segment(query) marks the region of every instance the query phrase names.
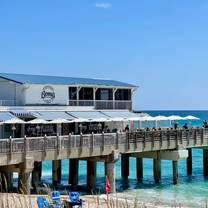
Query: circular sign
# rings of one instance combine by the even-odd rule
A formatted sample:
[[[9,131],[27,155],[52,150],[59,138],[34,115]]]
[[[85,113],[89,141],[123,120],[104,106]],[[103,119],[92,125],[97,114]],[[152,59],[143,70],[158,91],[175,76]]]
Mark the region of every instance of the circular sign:
[[[55,93],[53,87],[49,86],[45,86],[42,90],[41,95],[41,97],[46,104],[48,104],[52,103],[55,98]]]

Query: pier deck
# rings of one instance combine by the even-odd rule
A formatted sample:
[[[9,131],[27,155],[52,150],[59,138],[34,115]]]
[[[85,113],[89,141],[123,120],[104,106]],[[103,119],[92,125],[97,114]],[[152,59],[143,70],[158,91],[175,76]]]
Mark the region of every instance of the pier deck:
[[[104,161],[106,164],[106,174],[109,175],[112,188],[111,192],[115,191],[115,187],[114,164],[120,154],[122,155],[124,163],[122,169],[127,172],[122,174],[128,179],[128,160],[129,156],[136,157],[139,171],[137,171],[138,181],[142,176],[142,162],[141,158],[154,158],[154,171],[155,181],[160,181],[161,174],[160,159],[173,160],[173,175],[174,183],[177,183],[177,161],[180,159],[184,159],[188,158],[189,164],[188,171],[192,169],[190,161],[190,152],[186,149],[197,148],[205,148],[204,155],[207,153],[208,141],[208,129],[200,128],[186,130],[182,129],[176,130],[165,130],[147,131],[143,130],[134,132],[91,134],[58,136],[54,136],[14,138],[4,139],[0,140],[0,172],[20,172],[21,179],[27,184],[29,179],[28,174],[35,172],[34,163],[49,160],[55,161],[56,171],[60,168],[57,162],[63,159],[70,159],[72,165],[76,165],[76,161],[83,159],[82,160],[92,161],[88,164],[92,166],[97,165],[91,162],[94,161]],[[91,171],[95,168],[89,168],[89,180],[95,181],[93,177],[96,177],[96,173]],[[204,168],[208,167],[208,162],[207,157],[204,157]],[[88,181],[89,186],[93,187],[95,182]],[[58,174],[53,174],[56,179]],[[208,173],[208,168],[204,171]],[[74,174],[70,174],[72,178]],[[77,173],[76,172],[74,176],[75,178]]]

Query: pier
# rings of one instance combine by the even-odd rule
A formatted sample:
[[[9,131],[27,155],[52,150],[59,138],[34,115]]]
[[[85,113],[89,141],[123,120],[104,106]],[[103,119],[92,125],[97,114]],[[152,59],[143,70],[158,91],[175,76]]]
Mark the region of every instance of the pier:
[[[173,184],[177,184],[179,180],[178,177],[178,160],[183,159],[187,159],[187,174],[192,174],[192,148],[203,148],[203,159],[204,175],[208,176],[208,129],[202,128],[194,128],[190,129],[166,130],[168,129],[146,131],[142,130],[126,132],[91,134],[69,135],[34,137],[12,138],[0,140],[0,169],[1,175],[7,179],[7,191],[12,190],[12,172],[19,172],[19,181],[18,190],[26,194],[30,193],[31,185],[37,190],[38,183],[41,179],[41,162],[45,160],[52,160],[52,179],[54,187],[61,183],[61,160],[65,159],[69,159],[69,183],[74,189],[78,184],[78,168],[79,160],[83,160],[87,161],[87,179],[86,184],[90,190],[94,190],[96,186],[96,162],[100,161],[105,164],[105,174],[108,176],[112,193],[116,191],[115,176],[115,163],[121,156],[121,170],[122,178],[127,180],[129,173],[129,157],[136,157],[137,177],[138,181],[142,181],[143,175],[143,158],[153,158],[153,172],[155,183],[161,182],[161,160],[168,160],[172,161]]]

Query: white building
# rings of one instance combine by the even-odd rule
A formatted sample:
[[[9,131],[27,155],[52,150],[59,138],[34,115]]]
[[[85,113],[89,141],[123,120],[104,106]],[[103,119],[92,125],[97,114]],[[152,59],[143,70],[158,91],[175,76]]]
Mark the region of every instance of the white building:
[[[132,96],[133,92],[138,88],[133,85],[113,80],[77,78],[33,75],[0,73],[0,106],[30,106],[45,105],[50,106],[54,105],[59,106],[93,106],[97,109],[132,109]]]
[[[9,136],[18,137],[26,135],[31,136],[38,135],[39,133],[44,134],[53,135],[57,133],[62,134],[86,132],[86,133],[95,132],[99,132],[108,126],[110,131],[123,129],[125,124],[120,120],[135,117],[135,114],[131,112],[132,108],[132,101],[133,93],[137,88],[137,86],[113,80],[77,78],[50,76],[35,75],[15,74],[0,73],[0,118],[1,138],[8,138]],[[58,119],[64,119],[71,122],[60,124],[58,129],[56,124],[44,125],[39,123],[35,124],[27,123],[34,119],[42,119],[48,122]],[[10,120],[16,118],[24,120],[24,125],[16,124]],[[21,126],[25,126],[22,130]]]

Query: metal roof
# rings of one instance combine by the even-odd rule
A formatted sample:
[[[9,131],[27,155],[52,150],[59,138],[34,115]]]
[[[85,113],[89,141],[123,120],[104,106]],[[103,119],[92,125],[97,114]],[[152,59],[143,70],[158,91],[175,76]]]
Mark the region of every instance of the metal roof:
[[[135,87],[137,86],[133,85],[126,83],[118,81],[112,80],[99,79],[85,78],[64,77],[58,76],[37,75],[21,74],[3,73],[0,73],[0,78],[3,78],[12,81],[22,84],[52,84],[71,85],[100,85],[111,86],[130,87]]]

